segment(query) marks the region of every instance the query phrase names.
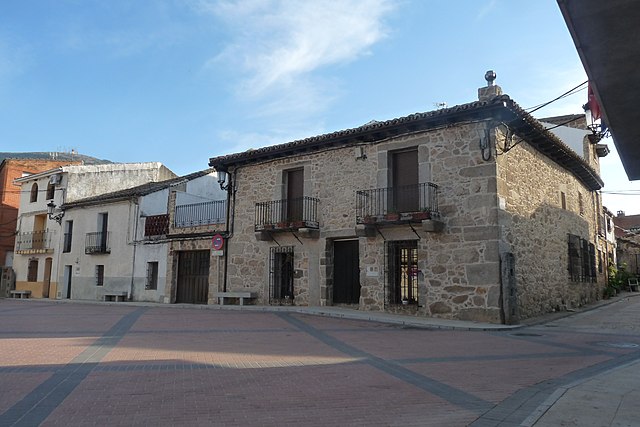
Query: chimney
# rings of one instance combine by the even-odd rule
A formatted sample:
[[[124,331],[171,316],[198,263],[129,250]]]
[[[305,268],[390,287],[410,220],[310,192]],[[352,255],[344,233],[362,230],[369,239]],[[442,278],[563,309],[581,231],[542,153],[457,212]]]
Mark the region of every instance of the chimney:
[[[487,86],[478,89],[478,97],[479,101],[487,101],[503,94],[501,87],[497,85],[494,85],[494,81],[496,78],[496,73],[492,70],[490,70],[485,73],[485,79],[487,82]]]
[[[625,212],[621,210],[618,210],[617,213],[617,217],[623,217],[625,216]]]

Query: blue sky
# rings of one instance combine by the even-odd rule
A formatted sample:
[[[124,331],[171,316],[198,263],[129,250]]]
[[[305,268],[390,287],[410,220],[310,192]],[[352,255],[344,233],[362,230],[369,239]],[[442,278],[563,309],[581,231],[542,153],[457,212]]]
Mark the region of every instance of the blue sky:
[[[208,157],[289,141],[436,108],[441,101],[450,106],[475,100],[486,70],[493,69],[503,90],[525,108],[548,101],[587,79],[555,0],[525,0],[250,0],[244,1],[190,0],[9,0],[0,2],[0,151],[68,151],[76,148],[80,153],[120,162],[160,161],[180,175],[207,168]],[[640,190],[640,183],[629,184],[615,153],[603,160],[605,190]],[[578,113],[586,100],[586,90],[536,112],[537,117]],[[616,196],[605,193],[605,204],[612,210],[640,213],[639,196]]]

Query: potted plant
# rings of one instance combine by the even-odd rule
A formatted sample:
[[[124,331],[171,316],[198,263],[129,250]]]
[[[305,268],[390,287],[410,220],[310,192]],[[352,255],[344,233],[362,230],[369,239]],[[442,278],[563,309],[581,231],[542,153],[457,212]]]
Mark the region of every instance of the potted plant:
[[[385,220],[390,221],[398,221],[401,215],[394,210],[390,210],[384,215]]]
[[[376,222],[376,218],[374,216],[370,215],[365,215],[363,218],[363,223],[366,224],[373,224]]]
[[[414,212],[412,215],[412,219],[421,221],[426,219],[430,219],[431,215],[430,210],[426,209],[422,209],[422,210],[418,212]]]

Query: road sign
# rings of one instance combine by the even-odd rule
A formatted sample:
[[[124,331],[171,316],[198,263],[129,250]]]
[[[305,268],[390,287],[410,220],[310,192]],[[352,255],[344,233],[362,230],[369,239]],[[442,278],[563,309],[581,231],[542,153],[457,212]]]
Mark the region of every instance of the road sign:
[[[224,238],[219,234],[217,234],[213,236],[212,241],[212,245],[213,249],[217,251],[222,249],[224,244]]]

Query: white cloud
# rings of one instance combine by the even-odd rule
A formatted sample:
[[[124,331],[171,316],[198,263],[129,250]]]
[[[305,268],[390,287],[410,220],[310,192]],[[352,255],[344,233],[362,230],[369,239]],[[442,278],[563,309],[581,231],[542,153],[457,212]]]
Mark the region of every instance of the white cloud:
[[[227,65],[238,68],[243,76],[239,86],[244,96],[259,96],[274,90],[292,90],[313,72],[327,66],[348,63],[370,53],[370,48],[388,35],[383,21],[386,14],[393,9],[389,0],[336,0],[332,1],[268,0],[227,1],[209,2],[203,0],[197,3],[200,9],[214,14],[230,28],[232,40],[218,55],[209,62],[209,66]]]

